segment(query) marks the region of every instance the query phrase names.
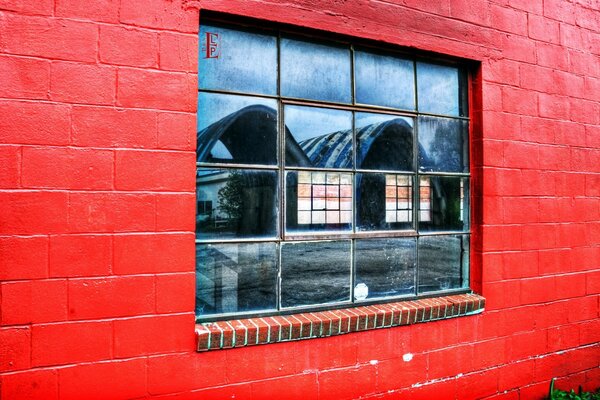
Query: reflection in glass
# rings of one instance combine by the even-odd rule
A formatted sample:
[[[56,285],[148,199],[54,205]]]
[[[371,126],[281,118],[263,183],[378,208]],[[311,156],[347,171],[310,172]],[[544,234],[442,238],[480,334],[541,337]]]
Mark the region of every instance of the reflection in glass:
[[[274,237],[277,233],[277,172],[264,170],[210,169],[199,168],[197,172],[197,201],[211,201],[211,210],[202,214],[198,214],[196,218],[196,239],[218,239],[260,237]]]
[[[419,170],[424,171],[449,172],[468,172],[469,168],[468,161],[468,122],[463,120],[459,120],[447,118],[420,116],[418,120],[419,152]]]
[[[340,47],[332,45],[325,45],[284,38],[281,41],[281,60],[280,64],[281,72],[281,96],[346,103],[351,103],[351,64],[349,48]]]
[[[350,241],[324,241],[320,242],[290,242],[282,244],[281,253],[281,307],[288,307],[308,305],[315,305],[349,300],[350,294],[351,259],[350,254],[351,248]]]
[[[356,178],[357,192],[357,229],[362,231],[377,230],[408,229],[412,228],[412,192],[413,180],[412,176],[393,174],[359,173]]]
[[[355,51],[355,69],[356,99],[357,103],[374,105],[411,110],[415,109],[414,61],[387,55],[382,55],[361,51]]]
[[[352,175],[348,173],[309,171],[288,171],[286,175],[286,230],[292,232],[325,231],[351,230],[352,222]]]
[[[255,244],[196,244],[196,316],[200,317],[211,314],[276,309],[276,292],[278,265],[277,243],[257,243]]]
[[[467,115],[461,104],[461,96],[459,89],[460,74],[459,69],[455,67],[417,62],[418,107],[420,112],[458,116]]]
[[[418,245],[419,285],[418,289],[420,293],[432,291],[444,290],[468,287],[469,238],[468,235],[453,235],[447,236],[423,236],[418,239]]]
[[[206,162],[277,165],[277,101],[272,99],[266,99],[255,97],[206,93],[201,92],[198,96],[197,147],[197,162]]]
[[[375,239],[357,240],[355,244],[355,263],[356,273],[355,284],[365,284],[368,289],[368,299],[403,295],[415,293],[416,247],[416,238],[397,238],[393,239]]]
[[[357,168],[386,170],[409,171],[413,170],[413,120],[410,118],[384,114],[367,113],[357,112],[355,116],[355,122],[357,149]]]
[[[352,112],[331,109],[288,105],[284,108],[285,124],[287,129],[286,136],[286,166],[292,166],[330,168],[352,168]]]
[[[423,176],[419,178],[420,184],[419,230],[424,231],[459,231],[468,230],[469,226],[469,209],[468,205],[469,197],[469,182],[466,178],[447,176]]]
[[[277,95],[277,38],[273,36],[207,25],[200,26],[199,45],[199,89],[215,89],[274,95]]]

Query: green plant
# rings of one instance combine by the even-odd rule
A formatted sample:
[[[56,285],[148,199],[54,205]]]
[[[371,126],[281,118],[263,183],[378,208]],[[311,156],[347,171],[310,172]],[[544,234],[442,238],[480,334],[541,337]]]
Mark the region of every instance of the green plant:
[[[550,400],[600,400],[600,387],[594,392],[584,392],[580,384],[578,392],[572,389],[569,391],[564,391],[559,389],[555,389],[554,386],[555,378],[553,378],[550,383],[549,393],[548,398]]]

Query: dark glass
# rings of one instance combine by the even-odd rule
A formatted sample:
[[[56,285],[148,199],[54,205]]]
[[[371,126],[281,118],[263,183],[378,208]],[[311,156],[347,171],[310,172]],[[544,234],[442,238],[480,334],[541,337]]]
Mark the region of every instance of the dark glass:
[[[416,248],[416,238],[387,238],[385,239],[369,239],[356,241],[354,251],[356,275],[355,280],[355,285],[365,285],[368,289],[367,299],[415,294]],[[364,300],[365,286],[355,291],[355,300]]]
[[[413,177],[409,175],[370,173],[357,173],[356,178],[357,229],[361,231],[411,229],[413,225]]]
[[[277,198],[278,184],[277,171],[257,170],[221,169],[211,169],[199,168],[197,172],[197,199],[204,201],[210,201],[212,204],[210,213],[196,215],[196,239],[204,239],[257,238],[262,237],[275,237],[277,233]]]
[[[419,230],[424,231],[465,231],[469,229],[469,182],[467,178],[447,176],[421,176],[419,180],[420,189],[419,210]]]
[[[447,172],[469,172],[468,139],[468,121],[446,118],[422,116],[418,118],[419,156],[419,170],[424,171]]]
[[[420,293],[434,291],[462,288],[468,287],[469,240],[469,235],[447,235],[442,236],[423,236],[418,239],[418,266],[419,270],[418,289]]]
[[[212,314],[230,313],[247,311],[274,310],[277,306],[277,297],[276,293],[278,266],[277,243],[257,243],[255,244],[196,244],[196,316],[201,317]]]
[[[314,305],[350,300],[351,250],[350,241],[323,241],[321,242],[291,242],[283,243],[281,249],[281,306],[285,308],[290,307]]]
[[[284,109],[284,114],[286,130],[286,166],[330,168],[352,168],[352,112],[322,108],[287,105]]]
[[[240,30],[207,25],[203,24],[200,28],[199,43],[199,82],[199,89],[214,89],[273,95],[277,95],[277,36],[248,32]]]
[[[393,56],[376,54],[357,50],[355,54],[355,73],[356,99],[357,103],[374,105],[411,110],[415,110],[415,95],[414,66],[413,61]]]
[[[303,171],[287,171],[286,176],[286,231],[291,232],[334,231],[347,231],[352,228],[352,174],[341,172]]]
[[[351,103],[351,61],[349,48],[332,45],[326,45],[285,38],[281,38],[281,57],[280,65],[281,71],[281,95],[287,97],[310,99],[344,103]]]
[[[201,92],[198,96],[197,145],[197,162],[204,162],[234,164],[250,164],[277,165],[277,101],[272,99],[266,99],[255,97],[206,93]]]
[[[355,121],[357,152],[356,160],[357,168],[366,169],[408,171],[413,171],[413,119],[409,118],[385,114],[366,113],[356,112]]]
[[[419,111],[428,113],[457,116],[466,116],[466,108],[464,102],[464,96],[460,92],[465,90],[461,71],[456,67],[417,62],[417,79],[418,107]]]

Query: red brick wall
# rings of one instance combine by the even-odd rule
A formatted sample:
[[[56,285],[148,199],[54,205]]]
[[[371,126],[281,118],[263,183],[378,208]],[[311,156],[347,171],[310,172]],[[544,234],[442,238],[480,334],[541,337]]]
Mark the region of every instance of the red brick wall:
[[[173,0],[0,0],[0,399],[127,398],[181,394],[175,398],[297,398],[301,399],[400,398],[454,398],[535,399],[544,395],[551,377],[558,377],[558,387],[600,387],[600,5],[597,0],[442,0],[438,1],[240,0],[187,1]],[[474,122],[473,157],[475,183],[474,284],[487,299],[487,310],[476,316],[328,338],[198,354],[194,352],[194,165],[198,7],[325,30],[482,61],[474,95],[482,94]]]

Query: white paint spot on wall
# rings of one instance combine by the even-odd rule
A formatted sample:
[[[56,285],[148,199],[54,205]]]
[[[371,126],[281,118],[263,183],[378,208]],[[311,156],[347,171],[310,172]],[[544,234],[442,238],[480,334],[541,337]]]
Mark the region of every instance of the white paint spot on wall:
[[[377,360],[371,360],[368,362],[372,365],[377,365],[379,361]]]
[[[403,360],[406,362],[410,362],[413,358],[413,354],[409,353],[407,353],[403,355]]]

